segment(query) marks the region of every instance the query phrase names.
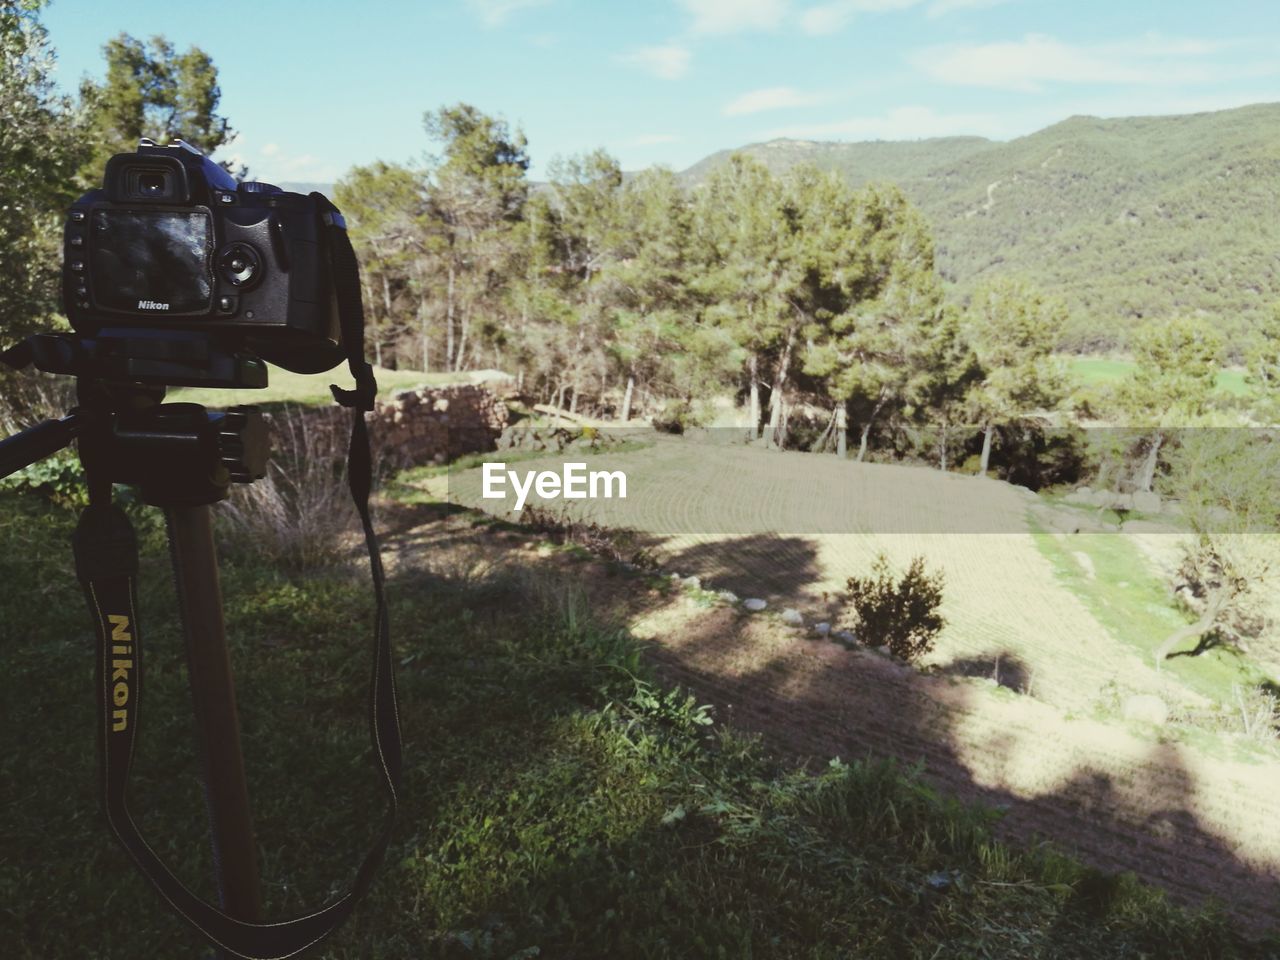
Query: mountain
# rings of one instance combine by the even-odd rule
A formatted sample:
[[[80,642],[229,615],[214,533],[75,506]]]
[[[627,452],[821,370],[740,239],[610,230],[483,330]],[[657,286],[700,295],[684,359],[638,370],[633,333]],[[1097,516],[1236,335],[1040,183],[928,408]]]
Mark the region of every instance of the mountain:
[[[1145,319],[1195,311],[1211,316],[1234,343],[1241,343],[1252,321],[1280,301],[1280,104],[1260,104],[1231,110],[1176,116],[1103,119],[1078,115],[1025,137],[1001,143],[976,137],[955,137],[906,142],[835,143],[777,140],[713,154],[686,170],[681,177],[694,188],[735,152],[749,154],[780,174],[802,162],[839,172],[855,185],[871,181],[895,181],[933,224],[940,270],[956,297],[964,297],[978,282],[997,274],[1019,274],[1067,301],[1074,317],[1062,346],[1081,349],[1123,345],[1125,330]]]

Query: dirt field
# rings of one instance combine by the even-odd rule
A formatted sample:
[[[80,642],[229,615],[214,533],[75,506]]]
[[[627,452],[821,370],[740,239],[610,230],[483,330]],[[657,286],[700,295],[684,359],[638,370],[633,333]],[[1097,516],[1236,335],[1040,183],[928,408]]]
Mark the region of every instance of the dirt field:
[[[800,454],[778,454],[743,448],[661,442],[645,451],[588,458],[592,469],[626,469],[629,498],[584,510],[611,527],[629,529],[658,556],[665,570],[699,577],[704,585],[770,601],[770,613],[752,616],[724,603],[710,608],[685,596],[658,603],[639,583],[619,600],[634,632],[650,640],[663,671],[717,705],[732,722],[757,731],[784,753],[822,760],[870,753],[924,762],[927,776],[945,788],[1008,809],[1002,828],[1025,841],[1043,836],[1109,870],[1129,869],[1191,903],[1217,894],[1245,921],[1260,927],[1280,924],[1280,766],[1224,759],[1166,738],[1155,728],[1129,727],[1090,720],[1095,702],[1117,680],[1126,693],[1157,693],[1169,704],[1195,705],[1202,698],[1122,645],[1058,579],[1027,527],[1035,497],[1005,484],[909,468],[855,464]],[[924,674],[871,651],[847,649],[780,623],[773,611],[794,606],[813,623],[850,573],[864,570],[879,550],[899,565],[918,554],[946,574],[945,630]],[[494,501],[480,501],[477,470],[449,478],[450,499],[510,516]]]

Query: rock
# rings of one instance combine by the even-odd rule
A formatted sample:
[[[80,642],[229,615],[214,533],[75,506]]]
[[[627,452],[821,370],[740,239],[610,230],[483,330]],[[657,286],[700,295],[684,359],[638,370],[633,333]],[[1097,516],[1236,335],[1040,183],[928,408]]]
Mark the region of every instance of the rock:
[[[1143,491],[1132,494],[1133,507],[1135,511],[1147,514],[1157,514],[1161,512],[1162,502],[1160,496],[1154,492]]]
[[[1090,488],[1086,486],[1078,489],[1070,493],[1063,498],[1063,502],[1075,505],[1087,506],[1096,505],[1094,498],[1094,491]]]
[[[821,622],[814,625],[813,628],[814,632],[821,636],[826,636],[830,634],[831,630],[831,625],[827,622]]]
[[[1125,719],[1153,724],[1159,726],[1164,725],[1168,719],[1168,707],[1160,697],[1149,694],[1139,694],[1128,697],[1122,704],[1122,714]]]
[[[759,612],[767,609],[767,601],[757,598],[750,598],[743,601],[744,608],[752,612]]]
[[[803,616],[798,611],[793,608],[785,608],[781,614],[781,618],[784,623],[794,626],[802,626],[804,622]]]
[[[701,582],[699,577],[691,575],[680,581],[683,586],[687,588],[696,590],[701,589]]]
[[[721,600],[727,603],[734,604],[738,603],[739,599],[737,595],[731,591],[727,590],[722,590],[717,593],[717,597]]]
[[[841,630],[831,634],[831,638],[850,645],[856,643],[856,637],[852,632],[845,630]]]
[[[1132,494],[1122,494],[1118,492],[1102,490],[1095,493],[1093,498],[1095,505],[1101,508],[1119,511],[1130,511],[1134,509],[1134,499]]]

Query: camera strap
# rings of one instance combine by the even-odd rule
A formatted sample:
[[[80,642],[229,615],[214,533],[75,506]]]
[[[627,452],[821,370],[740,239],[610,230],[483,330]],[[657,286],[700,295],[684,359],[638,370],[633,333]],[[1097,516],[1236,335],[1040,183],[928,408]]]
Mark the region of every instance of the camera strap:
[[[287,960],[313,947],[341,925],[371,885],[392,836],[401,772],[401,743],[383,566],[368,504],[372,483],[372,456],[364,413],[372,409],[376,390],[372,367],[364,361],[364,325],[356,258],[337,209],[321,198],[347,359],[357,387],[353,390],[331,388],[338,403],[352,410],[353,423],[347,463],[348,483],[364,532],[376,602],[373,668],[369,691],[369,718],[374,761],[385,790],[388,808],[381,833],[359,867],[349,891],[317,911],[275,924],[237,920],[193,893],[169,869],[142,836],[128,808],[126,795],[137,735],[142,671],[142,641],[137,612],[138,547],[135,533],[125,513],[110,502],[109,486],[90,482],[91,502],[83,513],[73,539],[77,573],[87,596],[97,638],[98,737],[104,809],[110,828],[163,899],[188,924],[224,953],[245,960]]]

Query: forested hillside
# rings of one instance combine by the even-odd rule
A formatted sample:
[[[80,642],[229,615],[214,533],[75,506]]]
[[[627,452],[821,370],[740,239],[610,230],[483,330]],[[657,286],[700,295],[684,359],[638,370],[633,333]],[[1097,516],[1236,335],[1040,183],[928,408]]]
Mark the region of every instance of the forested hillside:
[[[1063,348],[1125,346],[1125,331],[1150,318],[1199,311],[1209,314],[1235,344],[1280,295],[1280,232],[1274,212],[1280,200],[1280,104],[1263,104],[1225,111],[1180,116],[1109,119],[1075,117],[1006,144],[975,138],[848,144],[774,141],[741,149],[777,173],[803,163],[840,171],[856,186],[875,179],[896,181],[934,228],[940,272],[961,297],[982,281],[1000,273],[1019,273],[1045,292],[1063,296],[1071,310],[1071,329]],[[724,151],[707,158],[683,173],[685,183],[699,184],[731,154]]]

